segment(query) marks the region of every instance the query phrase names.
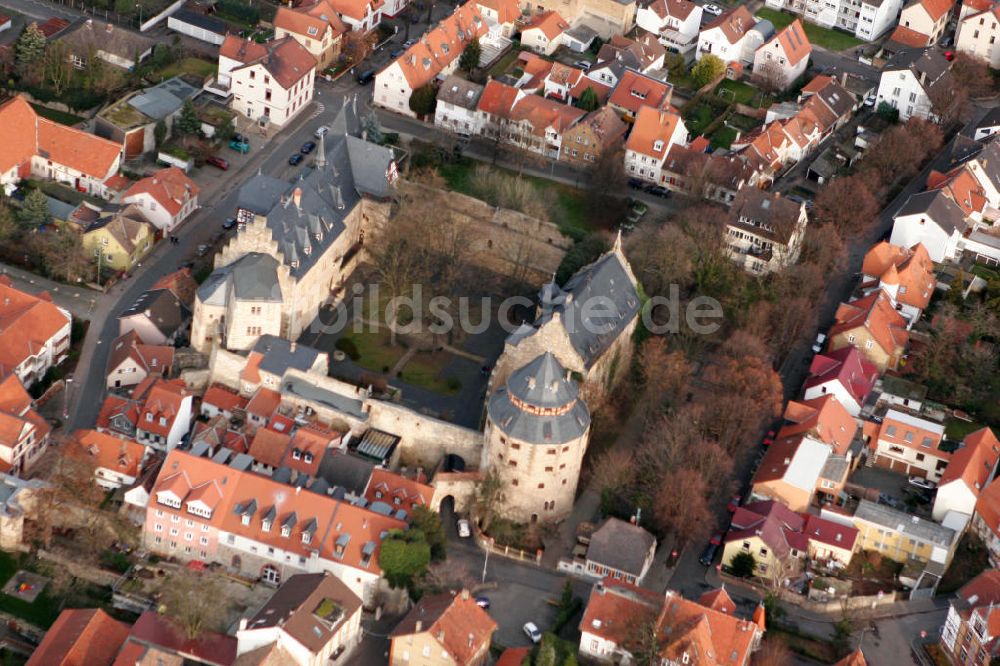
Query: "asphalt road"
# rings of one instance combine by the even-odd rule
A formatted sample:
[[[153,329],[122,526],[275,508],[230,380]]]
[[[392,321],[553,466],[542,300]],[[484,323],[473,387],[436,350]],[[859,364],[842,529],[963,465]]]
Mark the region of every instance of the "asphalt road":
[[[80,365],[75,376],[70,400],[73,404],[69,426],[73,429],[93,426],[99,410],[104,386],[103,370],[107,363],[109,343],[118,336],[117,314],[127,308],[159,278],[176,270],[186,262],[194,258],[199,244],[209,244],[214,236],[220,232],[223,221],[234,214],[239,186],[259,169],[264,174],[291,180],[302,167],[292,167],[287,164],[287,158],[298,151],[303,143],[312,139],[316,127],[332,122],[345,97],[357,92],[358,86],[351,79],[345,77],[335,84],[318,83],[316,102],[324,107],[315,118],[308,109],[294,123],[267,143],[238,171],[227,172],[225,182],[213,197],[202,201],[202,208],[184,223],[177,233],[180,240],[177,244],[161,243],[132,277],[116,286],[95,309],[82,354],[89,362]],[[251,133],[251,144],[256,146],[260,140]]]

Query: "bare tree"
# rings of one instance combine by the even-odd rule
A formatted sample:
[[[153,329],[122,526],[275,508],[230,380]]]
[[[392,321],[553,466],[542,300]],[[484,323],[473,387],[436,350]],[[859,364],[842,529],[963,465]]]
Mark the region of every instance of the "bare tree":
[[[714,527],[714,517],[708,505],[707,498],[709,489],[705,479],[696,470],[678,469],[670,472],[663,478],[660,492],[656,496],[654,508],[655,517],[661,526],[672,530],[680,544],[686,543],[690,540],[707,534]]]
[[[475,492],[474,503],[477,517],[480,527],[483,531],[488,531],[497,513],[502,505],[506,484],[499,471],[494,468],[489,470],[478,485]]]
[[[166,579],[162,587],[162,605],[166,614],[176,621],[189,639],[197,639],[203,631],[212,630],[217,631],[225,628],[220,625],[225,620],[219,613],[226,608],[224,603],[220,604],[220,600],[225,598],[216,579],[211,575],[192,572],[186,569],[179,569]]]
[[[818,192],[812,214],[812,223],[816,225],[830,225],[846,236],[861,233],[873,225],[880,211],[880,205],[867,184],[868,178],[859,174],[836,178],[826,183]]]
[[[792,653],[782,639],[776,636],[767,636],[762,642],[759,650],[754,654],[750,663],[754,666],[792,666],[794,662]]]

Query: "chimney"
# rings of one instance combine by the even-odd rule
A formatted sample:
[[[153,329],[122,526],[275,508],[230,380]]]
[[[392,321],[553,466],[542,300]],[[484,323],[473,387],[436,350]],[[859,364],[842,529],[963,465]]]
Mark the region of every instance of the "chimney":
[[[301,188],[296,187],[293,193],[293,200],[296,207],[301,209],[301,199],[302,193]]]
[[[461,592],[461,598],[464,600],[468,600],[470,595],[469,591],[467,588],[463,588]]]
[[[417,620],[415,624],[415,633],[419,633],[421,632],[423,627],[423,623],[422,620]]]
[[[301,491],[301,486],[296,486],[295,489],[295,495],[299,495]]]
[[[297,345],[295,341],[290,342],[290,352],[295,354]]]
[[[239,623],[239,631],[242,631],[246,629],[248,623],[247,618],[240,618]]]

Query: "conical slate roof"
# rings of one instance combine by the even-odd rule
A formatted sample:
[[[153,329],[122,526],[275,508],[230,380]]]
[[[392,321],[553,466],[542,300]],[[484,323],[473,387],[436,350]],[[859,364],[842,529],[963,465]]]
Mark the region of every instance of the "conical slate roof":
[[[495,392],[488,403],[488,414],[493,423],[509,437],[524,442],[542,445],[557,445],[579,438],[586,432],[590,424],[589,411],[579,396],[578,386],[551,352],[546,352],[514,372],[508,379],[506,385]]]

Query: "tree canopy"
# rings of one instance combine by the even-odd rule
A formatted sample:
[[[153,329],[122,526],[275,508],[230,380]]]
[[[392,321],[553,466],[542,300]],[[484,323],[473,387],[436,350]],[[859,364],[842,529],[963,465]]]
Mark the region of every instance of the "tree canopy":
[[[699,88],[708,84],[724,74],[726,70],[726,64],[718,57],[711,54],[706,54],[693,66],[691,73],[695,85]]]
[[[478,37],[474,37],[464,49],[459,61],[459,68],[467,72],[471,72],[479,66],[482,49]]]
[[[409,108],[418,116],[423,117],[433,113],[436,103],[437,90],[431,85],[427,84],[412,92],[409,101]]]

